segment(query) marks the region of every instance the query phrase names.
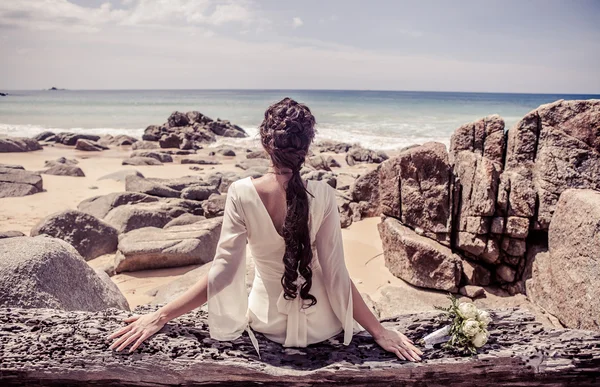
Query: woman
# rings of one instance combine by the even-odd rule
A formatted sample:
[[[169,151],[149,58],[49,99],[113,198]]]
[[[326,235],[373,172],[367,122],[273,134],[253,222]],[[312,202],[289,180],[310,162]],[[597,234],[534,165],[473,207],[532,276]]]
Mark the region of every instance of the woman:
[[[421,353],[404,334],[384,328],[369,309],[350,278],[345,265],[339,216],[334,190],[322,181],[302,181],[300,171],[315,133],[315,120],[307,106],[286,98],[267,109],[260,131],[262,145],[271,158],[272,166],[267,174],[257,179],[247,178],[236,181],[228,190],[221,233],[215,257],[208,275],[202,278],[183,295],[152,313],[125,319],[129,325],[113,333],[109,338],[115,340],[110,348],[120,351],[131,345],[130,352],[134,351],[142,342],[160,330],[167,322],[208,302],[208,323],[211,337],[218,340],[235,340],[246,330],[257,346],[252,330],[260,332],[266,337],[287,347],[302,347],[328,339],[344,331],[344,344],[349,345],[355,329],[365,328],[382,348],[397,355],[401,359],[419,362]],[[256,273],[251,292],[247,297],[245,282],[245,254],[247,243],[255,261]]]

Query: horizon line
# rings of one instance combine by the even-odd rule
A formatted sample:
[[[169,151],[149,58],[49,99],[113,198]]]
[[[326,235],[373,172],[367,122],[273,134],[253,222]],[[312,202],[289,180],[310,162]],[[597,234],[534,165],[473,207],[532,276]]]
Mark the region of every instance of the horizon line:
[[[580,92],[534,92],[480,91],[457,91],[435,90],[404,90],[382,89],[326,89],[280,88],[176,88],[172,89],[166,88],[155,88],[140,89],[134,88],[100,89],[58,88],[55,90],[48,89],[0,89],[5,92],[40,91],[135,91],[307,91],[340,92],[391,92],[414,93],[429,93],[482,94],[503,94],[526,95],[581,95],[600,96],[600,92],[596,93]]]

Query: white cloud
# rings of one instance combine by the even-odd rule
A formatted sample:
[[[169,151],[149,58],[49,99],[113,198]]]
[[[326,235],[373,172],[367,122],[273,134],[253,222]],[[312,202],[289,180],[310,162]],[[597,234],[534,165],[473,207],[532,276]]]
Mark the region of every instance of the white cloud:
[[[9,26],[25,28],[36,30],[75,30],[87,32],[96,32],[106,25],[125,25],[132,26],[143,25],[166,26],[170,27],[177,26],[195,25],[218,26],[229,23],[240,23],[245,25],[254,21],[261,21],[255,14],[253,3],[249,0],[123,0],[121,3],[130,7],[126,9],[113,9],[110,3],[105,3],[96,8],[83,7],[72,3],[67,0],[30,0],[26,1],[6,1],[0,2],[0,24]]]
[[[296,28],[301,27],[304,23],[301,18],[297,17],[294,17],[292,21],[293,27]]]

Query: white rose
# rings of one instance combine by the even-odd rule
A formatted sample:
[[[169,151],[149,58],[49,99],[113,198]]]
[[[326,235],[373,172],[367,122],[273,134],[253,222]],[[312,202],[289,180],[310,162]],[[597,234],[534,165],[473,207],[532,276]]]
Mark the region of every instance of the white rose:
[[[476,306],[474,304],[470,303],[461,303],[458,308],[462,316],[466,319],[476,319],[478,316],[478,310]]]
[[[480,323],[482,323],[484,327],[487,327],[492,320],[488,312],[483,310],[479,310],[478,313],[477,319],[478,319]]]
[[[477,321],[473,319],[468,319],[463,323],[462,328],[463,333],[468,337],[473,337],[480,333],[481,332],[480,323]]]
[[[480,348],[486,344],[489,336],[489,333],[486,331],[481,331],[475,335],[472,340],[472,343],[476,348]]]

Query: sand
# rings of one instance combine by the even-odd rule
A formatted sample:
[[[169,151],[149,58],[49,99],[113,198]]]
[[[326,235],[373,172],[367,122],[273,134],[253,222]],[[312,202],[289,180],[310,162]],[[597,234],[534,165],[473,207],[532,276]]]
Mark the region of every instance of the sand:
[[[28,170],[43,170],[45,160],[53,160],[62,157],[77,159],[87,177],[71,177],[42,175],[46,192],[24,197],[0,199],[0,231],[18,230],[28,235],[32,227],[49,214],[68,209],[76,209],[78,203],[87,198],[124,190],[124,183],[110,180],[97,180],[102,176],[124,169],[135,169],[147,177],[173,178],[191,175],[206,175],[217,171],[236,170],[235,163],[246,158],[241,150],[235,158],[219,157],[223,164],[215,166],[202,166],[202,171],[189,170],[189,165],[178,164],[176,157],[175,163],[166,163],[162,166],[122,166],[120,162],[131,154],[128,147],[100,152],[84,152],[61,146],[50,146],[41,151],[25,153],[0,153],[0,163],[23,165]],[[370,218],[355,223],[342,231],[346,261],[349,271],[359,290],[377,301],[380,297],[379,290],[386,285],[396,286],[403,292],[404,300],[398,310],[398,314],[432,310],[436,305],[443,306],[448,304],[447,293],[417,288],[393,276],[386,268],[377,227],[380,218]],[[180,277],[198,266],[194,266],[124,273],[111,277],[124,294],[132,308],[152,302],[156,289]],[[543,324],[552,325],[557,323],[533,305],[522,295],[510,297],[493,289],[488,289],[487,297],[476,301],[478,305],[488,308],[523,307],[532,311]],[[331,154],[342,164],[342,168],[335,171],[355,174],[374,167],[363,165],[348,167],[343,160],[343,155]],[[96,269],[114,258],[111,254],[87,262]],[[212,149],[208,148],[199,151],[199,155],[207,155]]]

